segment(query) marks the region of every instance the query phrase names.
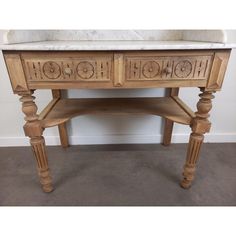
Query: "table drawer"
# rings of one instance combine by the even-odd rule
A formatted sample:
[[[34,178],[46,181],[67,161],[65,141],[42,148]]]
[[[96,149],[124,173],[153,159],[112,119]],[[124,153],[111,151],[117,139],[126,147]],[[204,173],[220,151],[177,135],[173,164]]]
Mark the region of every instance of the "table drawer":
[[[187,52],[181,53],[168,52],[162,53],[147,53],[126,53],[123,58],[124,64],[124,74],[123,86],[134,86],[145,85],[154,86],[160,82],[164,82],[168,83],[172,81],[181,82],[181,81],[189,85],[194,81],[195,83],[206,84],[208,78],[211,70],[214,53],[210,52],[206,52],[188,53]]]
[[[208,77],[211,65],[211,61],[212,57],[210,56],[205,56],[191,57],[183,56],[181,57],[145,57],[137,58],[127,57],[125,62],[126,70],[126,80],[137,81],[157,80],[164,79],[173,79],[177,80],[188,79],[207,79]]]
[[[109,53],[91,53],[54,53],[53,54],[47,53],[37,53],[33,54],[25,53],[21,54],[22,58],[23,66],[27,80],[29,85],[33,84],[46,83],[57,83],[64,82],[62,83],[73,82],[80,82],[85,84],[89,84],[104,83],[112,84],[113,78],[113,54],[108,52]]]

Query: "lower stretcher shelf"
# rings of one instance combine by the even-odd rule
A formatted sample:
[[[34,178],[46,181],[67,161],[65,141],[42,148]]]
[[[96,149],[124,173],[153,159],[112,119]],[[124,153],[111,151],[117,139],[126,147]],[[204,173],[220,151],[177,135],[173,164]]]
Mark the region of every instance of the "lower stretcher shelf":
[[[187,125],[191,124],[192,118],[196,115],[177,97],[160,97],[156,98],[88,98],[84,99],[80,98],[72,99],[55,99],[51,101],[48,105],[42,112],[39,117],[44,128],[55,126],[65,122],[76,116],[90,114],[148,114],[160,116],[181,124],[185,124]]]
[[[147,114],[160,116],[166,118],[175,122],[188,125],[191,124],[192,118],[195,117],[194,113],[177,97],[160,97],[156,98],[104,98],[74,99],[53,99],[48,105],[42,112],[39,117],[44,128],[55,126],[59,124],[67,121],[74,117],[81,115],[92,114]]]

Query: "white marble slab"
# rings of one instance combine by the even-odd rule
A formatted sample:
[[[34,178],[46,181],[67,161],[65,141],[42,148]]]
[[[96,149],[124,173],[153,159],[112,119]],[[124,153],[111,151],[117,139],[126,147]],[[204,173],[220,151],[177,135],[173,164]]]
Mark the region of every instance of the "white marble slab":
[[[122,40],[118,41],[111,40],[113,41],[98,40],[100,41],[49,41],[35,42],[14,44],[10,44],[0,45],[0,49],[5,50],[37,50],[35,51],[42,50],[51,51],[56,50],[63,51],[67,50],[71,51],[82,50],[172,50],[177,49],[175,50],[182,49],[221,49],[232,48],[236,46],[235,44],[213,43],[206,42],[184,41],[146,41],[142,40],[138,41],[127,41]]]
[[[185,49],[221,49],[235,47],[235,45],[226,43],[227,39],[226,32],[222,30],[7,30],[4,35],[4,41],[5,45],[0,45],[0,49],[5,50],[72,50],[70,51],[79,50],[162,50]]]
[[[227,36],[226,31],[222,30],[183,30],[182,33],[182,40],[191,41],[200,41],[211,42],[222,43],[226,43],[227,41]]]
[[[61,40],[96,40],[94,41],[101,40],[153,40],[157,40],[166,41],[170,40],[172,41],[177,40],[181,40],[182,38],[182,31],[180,30],[52,30],[54,31],[50,31],[50,35],[48,40],[54,40],[52,41]]]
[[[68,40],[182,40],[182,31],[180,30],[9,30],[5,32],[3,40],[4,44],[21,43],[25,42],[44,41],[49,40],[47,41]]]
[[[4,33],[3,38],[3,43],[6,44],[11,44],[28,42],[43,41],[48,40],[48,31],[46,30],[8,30]]]
[[[41,41],[74,40],[78,41],[79,40],[118,40],[140,40],[163,41],[178,41],[183,40],[212,42],[225,43],[226,41],[226,32],[223,30],[9,30],[5,32],[3,40],[4,44],[20,43],[27,42]]]

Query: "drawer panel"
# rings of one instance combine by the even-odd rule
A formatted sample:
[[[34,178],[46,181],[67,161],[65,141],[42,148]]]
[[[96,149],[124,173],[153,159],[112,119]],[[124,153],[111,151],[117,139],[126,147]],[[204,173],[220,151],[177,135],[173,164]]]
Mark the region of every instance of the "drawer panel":
[[[131,56],[127,55],[125,58],[125,81],[144,81],[167,80],[207,80],[209,76],[212,63],[213,57],[212,55],[200,56],[190,56],[186,55],[178,56]]]
[[[23,66],[26,74],[26,78],[29,84],[33,83],[56,82],[54,83],[65,82],[71,82],[92,83],[101,82],[112,83],[113,79],[113,54],[109,53],[100,53],[93,54],[75,53],[63,54],[57,55],[57,53],[51,56],[47,54],[40,54],[35,58],[36,52],[33,57],[26,53],[22,55]]]

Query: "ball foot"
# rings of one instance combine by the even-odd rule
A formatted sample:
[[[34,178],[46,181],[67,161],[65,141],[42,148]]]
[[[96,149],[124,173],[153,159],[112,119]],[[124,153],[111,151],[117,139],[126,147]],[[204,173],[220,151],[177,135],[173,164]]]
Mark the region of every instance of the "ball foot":
[[[50,184],[42,186],[42,188],[45,193],[49,193],[53,191],[54,189],[52,185]]]
[[[181,187],[185,189],[189,189],[191,186],[191,182],[185,179],[183,179],[180,184]]]

